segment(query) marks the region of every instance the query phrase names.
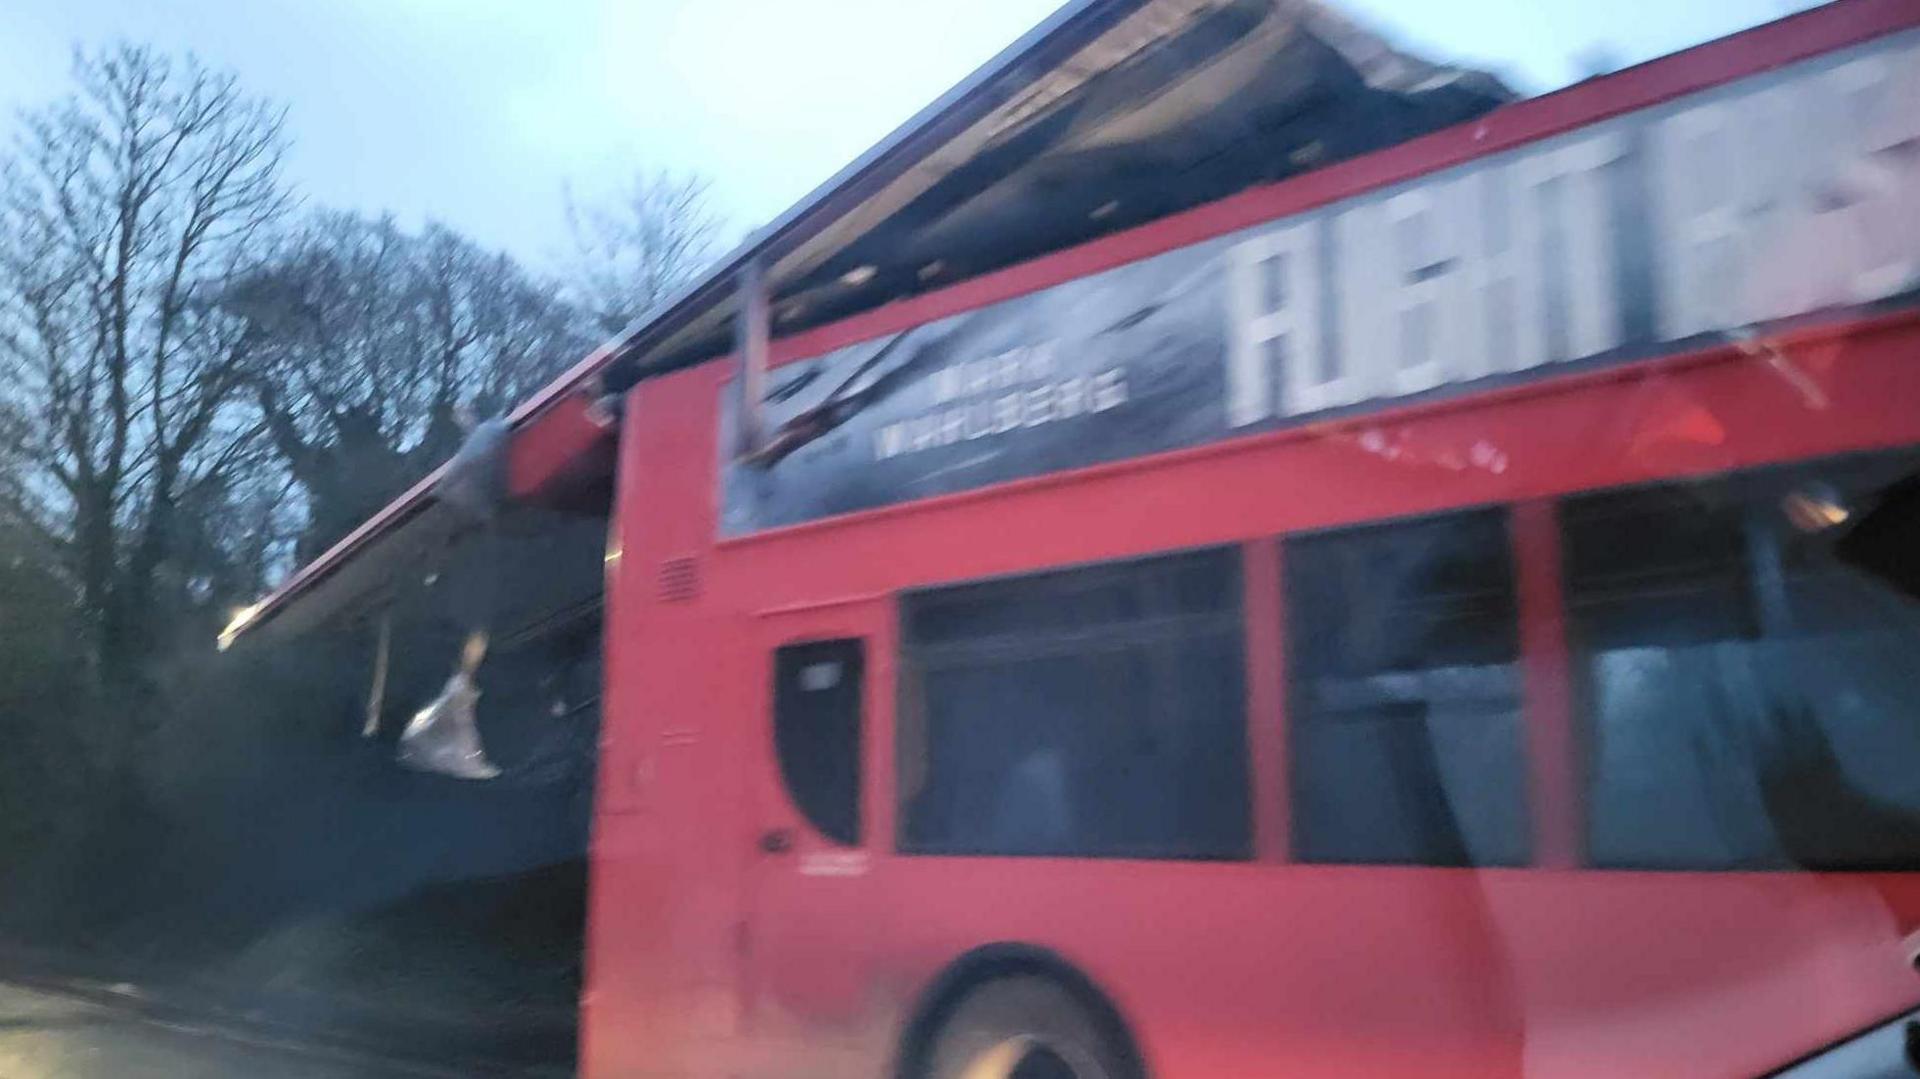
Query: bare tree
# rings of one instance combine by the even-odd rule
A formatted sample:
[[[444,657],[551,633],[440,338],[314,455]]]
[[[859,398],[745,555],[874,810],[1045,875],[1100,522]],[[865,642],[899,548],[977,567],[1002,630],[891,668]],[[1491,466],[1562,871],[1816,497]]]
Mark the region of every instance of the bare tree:
[[[566,213],[574,250],[569,285],[574,301],[591,314],[601,334],[615,334],[692,279],[714,256],[722,222],[711,204],[707,179],[662,170],[637,172],[629,184],[608,201],[584,204],[569,191],[566,195]]]
[[[31,497],[28,475],[34,470],[30,460],[33,441],[31,419],[20,401],[0,394],[0,528],[15,532],[37,523],[41,515],[31,511],[35,501]]]
[[[412,234],[388,220],[326,212],[316,216],[263,268],[228,289],[222,303],[257,330],[263,360],[250,387],[277,453],[308,498],[309,522],[299,551],[304,558],[318,552],[456,449],[461,436],[455,413],[463,404],[483,413],[502,410],[586,350],[577,312],[559,298],[557,287],[533,277],[506,255],[488,251],[438,224]]]
[[[255,432],[253,419],[238,405],[256,335],[211,300],[227,282],[251,269],[263,234],[290,205],[281,177],[283,110],[241,92],[231,75],[127,45],[74,57],[75,93],[25,116],[0,179],[0,389],[26,423],[19,436],[35,468],[19,482],[37,524],[62,545],[87,625],[93,661],[109,677],[130,672],[151,629],[155,583],[173,553],[181,506],[228,479]]]

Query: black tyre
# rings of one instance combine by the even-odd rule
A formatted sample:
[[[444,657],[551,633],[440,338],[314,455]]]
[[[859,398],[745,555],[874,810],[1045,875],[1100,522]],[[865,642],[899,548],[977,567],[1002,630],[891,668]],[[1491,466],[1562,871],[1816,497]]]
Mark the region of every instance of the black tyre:
[[[926,1079],[1140,1079],[1140,1072],[1110,1021],[1105,1021],[1056,981],[1036,976],[1017,976],[986,982],[963,998],[936,1034],[927,1058]]]

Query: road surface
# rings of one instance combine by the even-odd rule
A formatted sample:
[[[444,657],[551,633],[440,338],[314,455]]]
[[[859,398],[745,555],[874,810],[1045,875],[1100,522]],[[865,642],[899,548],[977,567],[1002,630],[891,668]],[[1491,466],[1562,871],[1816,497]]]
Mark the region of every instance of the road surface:
[[[475,1072],[400,1065],[344,1050],[292,1044],[232,1029],[159,1017],[136,1001],[117,1002],[111,993],[71,993],[0,982],[0,1076],[4,1079],[386,1079],[469,1079]],[[1904,1060],[1904,1028],[1912,1015],[1890,1023],[1799,1066],[1776,1075],[1773,1079],[1909,1079],[1917,1074]]]
[[[76,995],[0,982],[0,1075],[8,1079],[183,1079],[417,1079],[455,1076],[456,1072],[397,1066],[351,1052],[294,1045],[233,1030],[156,1016],[151,1010],[116,1003],[97,994]]]

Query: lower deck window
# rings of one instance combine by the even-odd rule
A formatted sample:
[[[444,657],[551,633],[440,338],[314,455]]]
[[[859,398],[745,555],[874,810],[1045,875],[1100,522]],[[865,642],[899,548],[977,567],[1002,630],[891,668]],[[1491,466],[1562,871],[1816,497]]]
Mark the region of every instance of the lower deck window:
[[[1587,737],[1589,859],[1602,866],[1678,869],[1790,868],[1851,869],[1920,868],[1920,607],[1840,564],[1831,554],[1832,536],[1794,526],[1789,501],[1808,490],[1849,503],[1920,465],[1911,454],[1814,462],[1699,481],[1597,493],[1567,500],[1562,507],[1570,638],[1575,656],[1577,700]]]
[[[1284,548],[1290,683],[1290,740],[1295,854],[1301,861],[1459,866],[1518,864],[1528,853],[1517,663],[1519,649],[1511,555],[1504,511],[1478,510],[1290,538]]]
[[[1210,858],[1246,858],[1250,845],[1239,552],[1223,548],[921,592],[904,599],[902,696],[900,711],[901,849],[921,853]]]

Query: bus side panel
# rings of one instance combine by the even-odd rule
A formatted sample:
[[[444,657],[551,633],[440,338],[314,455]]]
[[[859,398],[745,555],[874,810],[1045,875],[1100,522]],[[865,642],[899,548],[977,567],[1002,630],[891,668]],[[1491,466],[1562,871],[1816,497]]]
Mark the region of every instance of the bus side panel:
[[[903,917],[890,957],[904,970],[922,971],[988,939],[1020,941],[1052,949],[1091,976],[1130,1021],[1155,1077],[1282,1074],[1578,1077],[1757,1074],[1920,1000],[1879,880],[1780,874],[1684,874],[1361,867],[1179,865],[1058,860],[901,858],[885,878]],[[1920,888],[1902,880],[1908,903]]]
[[[1742,1075],[1769,1068],[1920,1000],[1900,942],[1920,914],[1920,881],[1910,876],[1181,865],[1048,860],[899,858],[887,869],[896,909],[911,910],[896,959],[913,971],[991,939],[1050,946],[1085,969],[1135,1022],[1158,1075],[1253,1074],[1292,1066],[1308,1074],[1702,1074]],[[1025,569],[994,537],[1012,535],[1039,564],[1069,563],[1455,505],[1494,502],[1920,441],[1920,372],[1909,361],[1920,340],[1911,315],[1855,332],[1812,333],[1770,358],[1717,354],[1536,392],[1496,405],[1459,405],[1373,426],[1403,451],[1388,461],[1346,433],[1248,447],[1246,452],[1009,494],[973,516],[957,505],[860,529],[791,535],[781,557],[830,564],[827,539],[840,551],[870,542],[897,552],[888,584],[849,570],[850,588],[897,587]],[[1496,477],[1451,475],[1436,463],[1446,450],[1480,437],[1505,450],[1511,466]],[[923,550],[928,564],[900,566]]]
[[[702,372],[648,382],[632,394],[623,431],[618,498],[618,544],[609,550],[608,692],[594,849],[589,985],[584,1006],[583,1076],[696,1076],[724,1061],[740,1029],[738,940],[745,834],[740,736],[741,676],[748,663],[737,642],[737,621],[711,604],[709,551],[713,445],[711,385]]]
[[[690,763],[659,772],[656,858],[629,858],[611,839],[632,832],[602,801],[588,1040],[589,1075],[674,1074],[659,1062],[682,1062],[684,1074],[728,1074],[727,1032],[740,1029],[735,927],[745,836],[726,741],[764,728],[739,715],[740,644],[725,636],[726,615],[1323,527],[1920,441],[1920,330],[1911,314],[1864,326],[1795,334],[1774,357],[1722,348],[1482,398],[1408,407],[1332,424],[868,513],[711,546],[718,364],[644,384],[626,435],[644,447],[644,463],[622,480],[622,602],[645,614],[615,619],[623,639],[609,678],[631,680],[609,715],[618,737],[638,714],[659,725],[660,755],[679,749]],[[1915,1001],[1913,980],[1899,965],[1899,938],[1920,911],[1920,893],[1904,878],[1528,869],[1477,870],[876,856],[870,874],[890,917],[865,927],[891,1003],[968,949],[1002,940],[1048,945],[1083,968],[1134,1023],[1156,1075],[1266,1074],[1293,1063],[1309,1073],[1596,1074],[1698,1074],[1703,1060],[1732,1073],[1774,1065]],[[662,561],[711,552],[711,576],[698,598],[667,603],[653,598]],[[1494,446],[1501,468],[1451,468],[1476,445]],[[658,900],[627,905],[626,890]]]

